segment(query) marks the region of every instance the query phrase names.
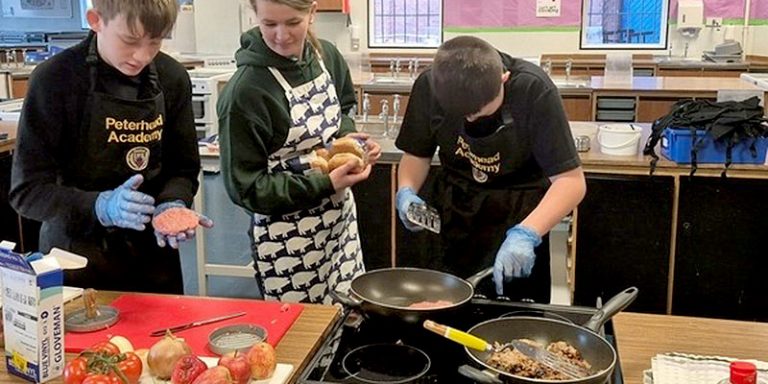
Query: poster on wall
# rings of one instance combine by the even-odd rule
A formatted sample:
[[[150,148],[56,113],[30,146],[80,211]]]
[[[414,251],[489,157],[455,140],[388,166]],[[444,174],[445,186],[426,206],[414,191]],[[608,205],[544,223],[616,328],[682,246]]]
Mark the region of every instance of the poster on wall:
[[[1,0],[0,4],[2,4],[1,13],[2,17],[7,18],[72,18],[72,5],[70,0]]]
[[[561,0],[537,0],[536,5],[536,17],[560,17],[561,13]]]

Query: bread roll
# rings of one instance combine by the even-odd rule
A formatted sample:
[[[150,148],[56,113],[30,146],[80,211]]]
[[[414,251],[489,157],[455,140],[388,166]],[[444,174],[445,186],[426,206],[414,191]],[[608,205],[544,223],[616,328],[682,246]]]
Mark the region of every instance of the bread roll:
[[[354,161],[355,165],[350,172],[353,173],[358,173],[364,170],[366,165],[362,158],[354,154],[350,153],[339,153],[331,157],[331,158],[328,162],[328,168],[330,172],[337,168],[347,163],[347,162]]]
[[[326,161],[330,159],[330,154],[328,150],[324,148],[320,148],[315,150],[316,155],[326,160]]]
[[[318,170],[326,174],[329,172],[329,167],[328,162],[325,158],[318,156],[317,156],[310,160],[310,168]]]
[[[331,158],[337,154],[342,153],[348,153],[353,154],[357,156],[361,159],[365,161],[367,157],[367,155],[364,144],[358,140],[354,138],[350,137],[342,137],[344,138],[337,139],[332,142],[330,147],[329,154]]]

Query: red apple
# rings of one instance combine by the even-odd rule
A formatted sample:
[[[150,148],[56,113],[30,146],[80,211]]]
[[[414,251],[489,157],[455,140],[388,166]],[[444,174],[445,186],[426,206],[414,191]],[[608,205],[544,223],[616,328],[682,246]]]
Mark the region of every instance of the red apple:
[[[199,357],[190,354],[181,357],[175,364],[172,372],[171,381],[172,384],[190,384],[202,373],[207,370],[207,366]]]
[[[245,384],[249,382],[251,378],[251,367],[246,354],[235,351],[223,355],[219,360],[218,365],[226,367],[230,372],[234,381],[238,384]]]
[[[276,368],[276,354],[274,348],[269,344],[265,342],[260,342],[253,345],[247,353],[247,357],[250,367],[251,376],[253,379],[260,380],[266,379],[272,376]]]
[[[234,383],[234,382],[229,371],[226,367],[220,366],[215,366],[210,368],[209,368],[198,376],[193,382],[192,384],[230,384]]]

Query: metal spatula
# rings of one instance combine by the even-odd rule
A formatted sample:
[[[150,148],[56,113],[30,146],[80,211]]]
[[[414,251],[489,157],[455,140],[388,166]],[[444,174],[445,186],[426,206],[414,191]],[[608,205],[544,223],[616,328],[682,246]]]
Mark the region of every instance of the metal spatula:
[[[407,219],[413,223],[430,231],[438,234],[440,233],[441,223],[440,215],[436,209],[425,204],[409,204],[406,214]]]
[[[581,378],[589,376],[590,372],[582,367],[572,364],[561,357],[548,351],[543,348],[535,346],[518,339],[519,340],[513,340],[510,344],[517,350],[524,355],[543,365],[567,376],[570,378]]]

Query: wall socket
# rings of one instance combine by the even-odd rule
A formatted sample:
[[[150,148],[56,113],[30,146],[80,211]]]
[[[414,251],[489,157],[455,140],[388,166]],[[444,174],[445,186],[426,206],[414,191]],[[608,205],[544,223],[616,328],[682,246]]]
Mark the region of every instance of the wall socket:
[[[706,17],[706,21],[705,25],[709,27],[719,27],[723,26],[723,18],[721,17]]]

